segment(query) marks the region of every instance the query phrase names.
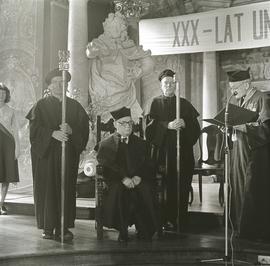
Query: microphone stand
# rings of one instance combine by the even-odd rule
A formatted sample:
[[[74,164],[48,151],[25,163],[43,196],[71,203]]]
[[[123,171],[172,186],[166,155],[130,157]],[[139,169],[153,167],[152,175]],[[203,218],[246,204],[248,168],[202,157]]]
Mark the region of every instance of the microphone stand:
[[[177,227],[177,234],[180,234],[180,130],[177,130],[177,219],[176,223]],[[180,92],[179,83],[180,82],[176,81],[176,118],[178,122],[180,119]]]
[[[212,262],[210,263],[220,262],[224,263],[226,265],[234,265],[235,260],[232,260],[228,253],[228,229],[229,211],[228,204],[229,200],[228,193],[228,185],[230,174],[230,158],[229,137],[229,104],[233,96],[237,95],[237,91],[235,91],[228,99],[226,104],[225,111],[224,121],[225,123],[225,135],[224,164],[225,186],[224,205],[225,203],[225,236],[224,234],[225,240],[225,244],[224,257],[222,258],[200,260],[200,263],[207,263]],[[237,263],[242,263],[240,262],[247,264],[247,262],[237,260]]]

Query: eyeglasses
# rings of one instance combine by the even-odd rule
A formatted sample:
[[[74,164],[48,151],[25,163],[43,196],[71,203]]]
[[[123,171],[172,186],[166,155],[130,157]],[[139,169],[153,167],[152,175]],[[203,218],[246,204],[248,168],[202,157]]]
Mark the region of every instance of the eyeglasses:
[[[168,86],[173,85],[176,83],[173,81],[166,81],[162,83],[167,86],[170,85]]]
[[[128,126],[132,126],[133,125],[133,121],[123,121],[121,122],[117,122],[119,125],[124,127]]]

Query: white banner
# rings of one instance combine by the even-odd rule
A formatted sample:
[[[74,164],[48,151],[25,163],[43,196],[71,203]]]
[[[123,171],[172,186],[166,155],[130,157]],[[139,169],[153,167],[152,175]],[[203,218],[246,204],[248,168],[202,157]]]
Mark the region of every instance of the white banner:
[[[153,55],[191,53],[213,51],[237,49],[244,49],[258,47],[270,46],[270,1],[229,8],[218,9],[213,11],[180,16],[154,19],[147,19],[139,21],[139,33],[140,43],[144,49],[150,49]]]

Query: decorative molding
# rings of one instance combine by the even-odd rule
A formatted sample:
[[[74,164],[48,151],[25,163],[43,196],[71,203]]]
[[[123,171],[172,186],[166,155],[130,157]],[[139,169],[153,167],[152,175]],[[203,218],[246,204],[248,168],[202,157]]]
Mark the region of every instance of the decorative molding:
[[[127,18],[133,18],[140,19],[140,18],[148,13],[151,5],[153,4],[152,1],[148,0],[113,0],[115,12],[119,12],[125,16]]]

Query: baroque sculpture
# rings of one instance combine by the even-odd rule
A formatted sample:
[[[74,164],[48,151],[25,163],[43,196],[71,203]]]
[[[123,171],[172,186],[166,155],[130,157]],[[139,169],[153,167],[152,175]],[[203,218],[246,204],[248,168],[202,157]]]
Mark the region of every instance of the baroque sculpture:
[[[97,38],[92,40],[87,46],[86,52],[87,56],[90,60],[90,70],[89,91],[91,98],[93,111],[97,115],[101,115],[103,121],[108,121],[111,117],[109,112],[124,106],[130,107],[133,117],[137,118],[142,115],[142,110],[138,100],[139,94],[135,83],[139,78],[152,72],[154,66],[151,56],[150,51],[144,51],[141,46],[136,46],[133,40],[129,39],[127,31],[127,23],[126,18],[119,12],[114,13],[110,13],[103,24],[104,33]]]

